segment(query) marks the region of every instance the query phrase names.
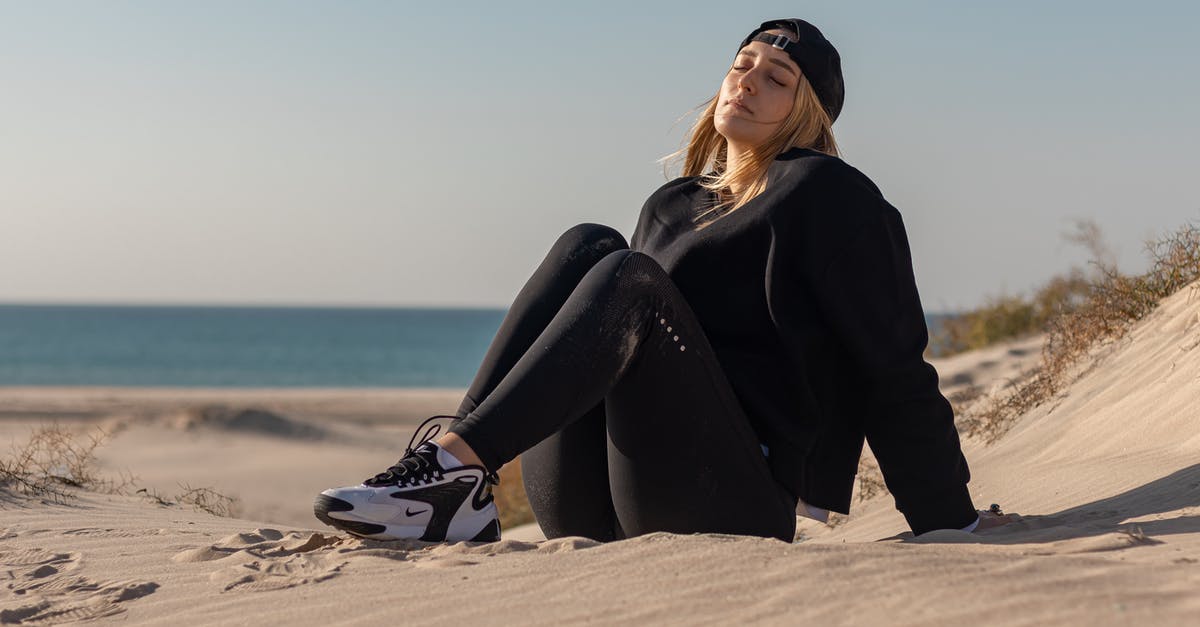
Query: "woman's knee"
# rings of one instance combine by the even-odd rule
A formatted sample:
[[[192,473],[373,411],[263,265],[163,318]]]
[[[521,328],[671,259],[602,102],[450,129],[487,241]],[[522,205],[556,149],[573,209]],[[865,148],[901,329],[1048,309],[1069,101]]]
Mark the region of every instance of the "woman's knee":
[[[596,266],[610,272],[614,277],[627,279],[639,283],[656,282],[669,279],[669,275],[654,258],[642,252],[627,249],[612,252],[605,256]]]
[[[611,227],[605,225],[592,223],[581,223],[565,231],[557,240],[554,247],[566,260],[571,260],[586,258],[591,264],[614,252],[630,248],[622,234]]]

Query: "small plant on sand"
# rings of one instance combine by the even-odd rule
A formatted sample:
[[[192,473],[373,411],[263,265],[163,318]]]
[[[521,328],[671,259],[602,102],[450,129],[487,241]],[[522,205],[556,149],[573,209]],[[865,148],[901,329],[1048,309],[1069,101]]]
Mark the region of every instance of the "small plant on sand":
[[[109,436],[101,428],[81,436],[55,423],[38,427],[23,445],[13,447],[12,455],[0,460],[0,486],[11,488],[30,496],[45,497],[59,502],[73,496],[69,488],[80,488],[117,493],[129,484],[129,480],[118,482],[102,478],[96,470],[95,451]]]
[[[181,487],[183,491],[175,498],[178,502],[191,506],[216,516],[225,517],[235,517],[241,514],[241,503],[239,499],[222,494],[208,487],[193,488],[184,483]]]
[[[1085,300],[1081,304],[1061,311],[1046,322],[1047,339],[1043,347],[1041,363],[1027,373],[1012,387],[972,406],[963,417],[962,424],[966,433],[993,442],[1005,433],[1016,418],[1047,401],[1073,381],[1077,365],[1097,346],[1120,339],[1132,326],[1156,308],[1160,301],[1200,279],[1200,227],[1190,223],[1145,246],[1151,262],[1150,269],[1140,275],[1124,275],[1111,262],[1099,260],[1092,261],[1099,268],[1099,278],[1089,282]]]
[[[208,487],[194,488],[187,484],[180,484],[181,492],[172,497],[168,497],[151,488],[140,488],[135,492],[159,506],[172,507],[178,505],[188,505],[198,510],[220,517],[238,517],[241,513],[241,503],[239,499],[222,494]]]
[[[945,318],[930,335],[927,353],[929,357],[943,357],[992,345],[999,342],[1044,332],[1050,320],[1077,309],[1087,302],[1095,280],[1080,268],[1072,268],[1064,274],[1054,277],[1036,289],[1030,297],[1018,295],[1002,295],[989,298],[983,305],[975,309]],[[1113,254],[1103,240],[1099,227],[1092,221],[1080,220],[1075,222],[1074,231],[1063,235],[1065,239],[1088,250],[1094,263],[1101,269],[1115,267]]]
[[[75,490],[79,489],[108,494],[128,494],[136,484],[136,478],[123,474],[118,481],[102,476],[97,469],[96,449],[108,439],[109,433],[99,428],[80,434],[57,423],[38,426],[25,443],[14,447],[11,455],[0,459],[0,486],[30,496],[46,498],[54,502],[63,502],[75,496]],[[181,486],[182,492],[171,499],[164,498],[156,492],[145,488],[139,489],[134,492],[163,505],[185,504],[218,516],[236,516],[240,508],[237,499],[223,495],[209,488],[193,488],[185,484]]]

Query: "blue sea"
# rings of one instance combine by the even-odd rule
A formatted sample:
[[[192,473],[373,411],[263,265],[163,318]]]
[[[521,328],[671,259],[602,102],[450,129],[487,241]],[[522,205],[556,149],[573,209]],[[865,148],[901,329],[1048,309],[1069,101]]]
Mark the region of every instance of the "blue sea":
[[[341,308],[0,305],[0,385],[180,386],[185,387],[467,387],[505,315],[502,309],[363,309]]]
[[[221,387],[468,387],[506,312],[502,309],[346,308],[0,305],[0,385],[47,386],[51,385]]]

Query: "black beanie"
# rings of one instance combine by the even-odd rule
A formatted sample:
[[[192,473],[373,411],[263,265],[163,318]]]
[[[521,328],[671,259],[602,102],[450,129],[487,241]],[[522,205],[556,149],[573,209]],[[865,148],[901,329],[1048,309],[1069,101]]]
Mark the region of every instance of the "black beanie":
[[[839,53],[817,28],[808,22],[797,18],[769,20],[750,33],[739,46],[738,51],[753,41],[762,41],[784,51],[799,67],[812,86],[815,93],[832,121],[836,120],[841,111],[844,100],[844,85],[841,70]],[[784,28],[797,34],[796,41],[782,36],[769,35],[762,32],[774,28]]]

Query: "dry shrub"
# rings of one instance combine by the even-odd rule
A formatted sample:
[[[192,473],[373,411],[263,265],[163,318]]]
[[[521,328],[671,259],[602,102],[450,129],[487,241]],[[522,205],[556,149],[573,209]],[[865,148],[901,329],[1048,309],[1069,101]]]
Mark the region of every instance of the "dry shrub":
[[[1066,273],[1052,278],[1035,290],[1032,296],[1002,295],[989,298],[981,307],[945,318],[931,334],[927,352],[928,357],[943,357],[988,346],[1000,342],[1044,332],[1048,324],[1057,317],[1080,308],[1088,302],[1096,280],[1080,268],[1071,268]],[[1087,250],[1094,265],[1103,273],[1106,268],[1115,268],[1115,256],[1104,240],[1099,226],[1092,220],[1075,220],[1073,230],[1062,235],[1064,239]]]
[[[986,391],[984,386],[976,384],[969,384],[949,394],[945,395],[952,407],[952,413],[956,416],[962,416],[972,404],[983,398]]]
[[[523,484],[520,457],[501,467],[498,473],[500,480],[499,484],[494,487],[493,493],[499,512],[500,523],[503,530],[535,521]]]
[[[238,517],[241,513],[241,503],[239,499],[222,494],[208,487],[194,488],[185,483],[180,485],[181,492],[173,497],[165,497],[154,489],[142,488],[135,491],[140,495],[158,505],[168,507],[179,505],[188,505],[198,510],[220,517]]]
[[[181,487],[183,491],[175,498],[179,503],[188,505],[216,516],[225,517],[237,517],[241,511],[241,504],[239,499],[219,493],[208,487],[193,488],[184,483]]]
[[[1047,321],[1047,339],[1043,347],[1041,364],[1025,374],[1013,387],[974,406],[962,420],[965,433],[993,442],[1004,434],[1016,418],[1047,401],[1073,381],[1074,366],[1082,361],[1095,346],[1120,339],[1132,326],[1156,308],[1160,301],[1200,278],[1200,227],[1189,223],[1174,232],[1148,243],[1146,249],[1152,263],[1149,269],[1142,275],[1124,275],[1108,261],[1093,261],[1099,269],[1099,278],[1088,282],[1087,299],[1080,305],[1066,308]]]
[[[38,427],[24,445],[14,446],[11,457],[0,460],[0,486],[9,487],[30,496],[46,497],[58,502],[71,497],[70,487],[118,492],[128,485],[128,480],[117,483],[100,477],[96,470],[95,451],[109,436],[102,428],[80,436],[56,423]]]
[[[1035,311],[1031,302],[1019,296],[1002,296],[989,298],[982,307],[944,320],[930,341],[930,351],[932,356],[945,356],[979,348],[1016,336],[1035,328]]]
[[[1065,275],[1052,278],[1029,298],[1018,295],[1003,295],[989,298],[980,308],[945,318],[930,337],[928,355],[934,357],[943,357],[1042,332],[1049,320],[1065,312],[1073,310],[1085,302],[1091,283],[1080,269],[1072,269]]]
[[[136,484],[136,479],[125,474],[117,480],[102,477],[97,470],[96,449],[106,441],[110,434],[99,427],[82,435],[55,423],[39,426],[22,446],[14,446],[12,456],[0,460],[0,487],[11,488],[26,495],[50,499],[55,502],[63,502],[75,496],[74,488],[109,494],[128,494]],[[239,511],[237,499],[219,493],[209,488],[194,488],[184,485],[180,494],[171,499],[164,498],[156,492],[143,488],[135,491],[162,505],[186,504],[219,516],[233,516]]]

